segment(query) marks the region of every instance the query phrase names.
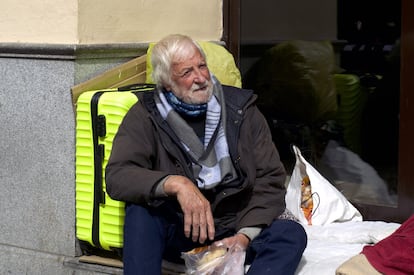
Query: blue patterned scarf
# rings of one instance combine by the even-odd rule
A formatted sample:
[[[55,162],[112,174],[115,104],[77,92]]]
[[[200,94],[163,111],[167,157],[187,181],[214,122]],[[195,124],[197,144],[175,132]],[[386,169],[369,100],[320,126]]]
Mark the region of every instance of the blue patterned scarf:
[[[181,114],[192,117],[197,117],[206,113],[207,109],[207,103],[201,104],[189,104],[184,102],[175,96],[173,92],[169,91],[164,91],[164,94],[168,102],[175,111]]]

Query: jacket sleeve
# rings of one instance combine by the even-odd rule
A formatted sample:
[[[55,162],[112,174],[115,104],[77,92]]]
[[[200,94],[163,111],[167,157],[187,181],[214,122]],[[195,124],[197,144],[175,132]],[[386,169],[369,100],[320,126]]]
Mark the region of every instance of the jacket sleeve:
[[[148,113],[139,102],[129,110],[121,124],[113,142],[111,153],[106,169],[106,188],[110,197],[117,200],[136,203],[149,203],[152,201],[158,182],[168,175],[168,172],[158,171],[153,169],[156,158],[156,152],[155,137],[151,120]]]
[[[241,168],[247,171],[248,179],[251,183],[252,193],[245,208],[239,213],[237,229],[244,227],[261,226],[267,226],[285,210],[285,198],[286,190],[285,186],[286,174],[284,166],[280,160],[279,154],[273,142],[270,130],[266,120],[257,107],[253,105],[246,112],[246,117],[241,130],[245,132],[239,135],[244,139],[240,144],[241,148],[241,152],[246,152],[245,155],[241,154],[241,158],[245,159],[243,162],[245,167]],[[253,159],[246,161],[246,157]]]

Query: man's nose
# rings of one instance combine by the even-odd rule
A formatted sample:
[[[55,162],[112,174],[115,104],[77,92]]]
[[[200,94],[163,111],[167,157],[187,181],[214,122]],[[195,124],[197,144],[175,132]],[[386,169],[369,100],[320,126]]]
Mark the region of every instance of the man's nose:
[[[204,83],[207,79],[206,77],[200,69],[197,69],[193,71],[194,73],[194,82],[199,83]]]

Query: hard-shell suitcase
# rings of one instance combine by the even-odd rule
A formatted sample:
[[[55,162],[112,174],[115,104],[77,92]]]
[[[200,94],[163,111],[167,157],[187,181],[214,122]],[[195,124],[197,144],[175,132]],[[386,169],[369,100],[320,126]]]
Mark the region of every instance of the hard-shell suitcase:
[[[123,240],[124,208],[123,202],[113,200],[106,194],[105,169],[111,152],[113,139],[126,113],[138,101],[137,92],[154,90],[154,86],[150,84],[137,84],[122,88],[83,92],[77,100],[76,119],[76,235],[83,249],[92,247],[105,250],[117,250],[122,248]]]

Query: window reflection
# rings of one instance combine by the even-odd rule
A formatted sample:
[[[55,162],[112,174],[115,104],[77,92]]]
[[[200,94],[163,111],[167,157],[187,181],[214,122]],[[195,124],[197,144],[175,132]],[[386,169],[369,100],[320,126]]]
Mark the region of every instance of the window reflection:
[[[379,205],[397,205],[398,122],[399,106],[399,43],[383,46],[381,51],[376,51],[375,61],[370,70],[361,66],[360,62],[368,62],[374,54],[359,53],[367,49],[358,46],[356,50],[350,45],[345,45],[342,55],[344,61],[340,71],[336,68],[329,70],[334,62],[332,58],[333,50],[323,42],[285,41],[267,51],[245,76],[244,83],[249,88],[253,88],[259,95],[258,105],[269,120],[274,141],[287,168],[288,172],[292,171],[295,160],[291,148],[292,144],[298,146],[307,160],[313,165],[352,202]]]
[[[361,46],[353,45],[346,45],[342,54],[343,66],[346,70],[346,74],[336,75],[338,102],[338,112],[336,120],[342,132],[343,141],[329,141],[322,156],[317,164],[323,174],[332,180],[339,190],[343,192],[350,200],[361,203],[381,205],[397,205],[398,132],[399,126],[398,120],[399,110],[399,41],[392,45]]]
[[[340,66],[346,74],[351,74],[355,76],[355,90],[345,87],[350,84],[343,81],[337,85],[339,111],[336,121],[343,129],[343,144],[329,144],[319,163],[320,168],[350,200],[360,203],[397,206],[398,162],[399,106],[400,98],[400,45],[401,5],[400,1],[385,1],[376,6],[376,12],[372,12],[372,4],[368,2],[363,3],[353,0],[342,1],[338,2],[338,38],[348,41],[340,52]],[[361,9],[355,10],[355,5],[359,5]],[[336,168],[333,163],[340,166]]]
[[[303,47],[293,44],[283,47],[279,45],[289,41],[284,40],[274,45],[266,43],[260,47],[241,47],[241,58],[247,69],[243,71],[243,86],[254,90],[259,96],[258,105],[268,120],[275,143],[288,172],[293,170],[295,159],[290,145],[299,147],[304,157],[312,164],[351,201],[363,204],[397,206],[399,109],[400,93],[400,47],[399,43],[401,19],[401,1],[387,0],[380,2],[349,0],[337,0],[337,32],[338,43],[333,42],[334,66],[332,66],[332,56],[326,47],[310,43]],[[264,38],[265,41],[277,41],[281,39],[276,32]],[[296,40],[305,39],[303,35],[293,35]],[[250,12],[242,13],[247,21]],[[315,41],[320,36],[314,32]],[[250,38],[244,31],[245,38]]]

